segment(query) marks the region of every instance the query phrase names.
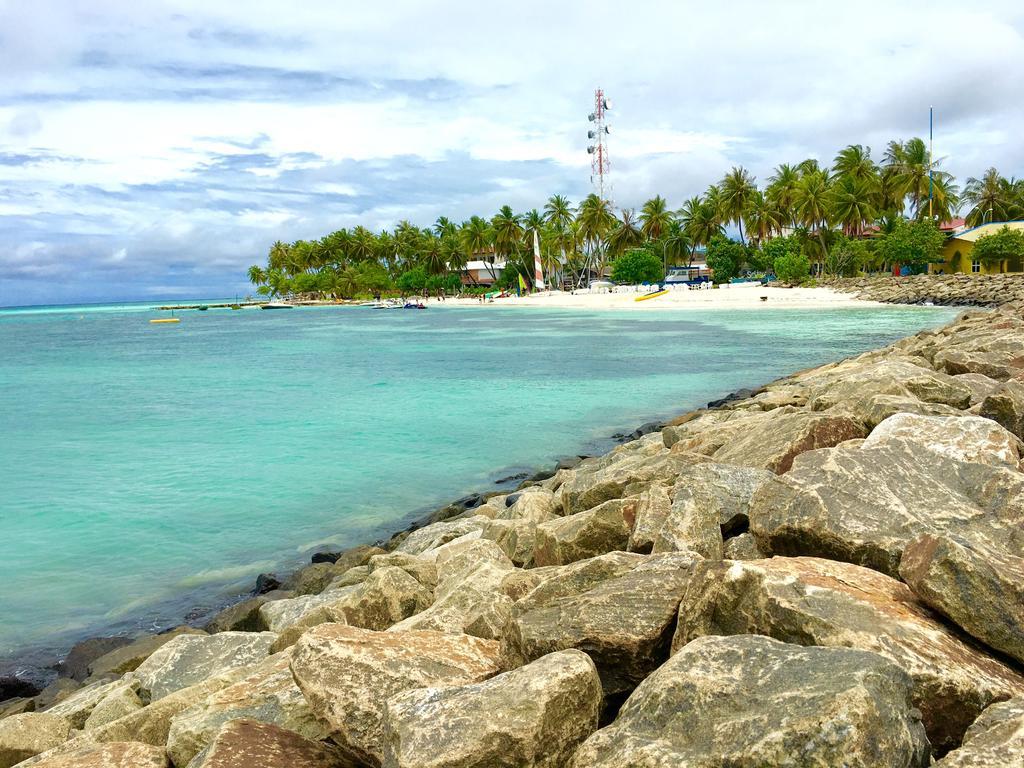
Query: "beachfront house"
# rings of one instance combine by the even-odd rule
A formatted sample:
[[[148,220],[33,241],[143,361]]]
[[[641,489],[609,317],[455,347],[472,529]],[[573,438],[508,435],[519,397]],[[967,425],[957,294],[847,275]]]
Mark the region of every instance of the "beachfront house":
[[[942,252],[943,261],[929,265],[929,272],[933,274],[963,273],[968,274],[994,274],[1024,271],[1021,258],[1007,259],[996,262],[985,262],[971,257],[974,245],[980,237],[997,233],[1004,226],[1014,230],[1024,230],[1024,221],[1010,221],[1006,222],[992,222],[971,228],[962,227],[951,232]]]
[[[501,275],[505,265],[505,260],[498,258],[491,261],[480,259],[469,260],[461,273],[462,285],[491,286]]]

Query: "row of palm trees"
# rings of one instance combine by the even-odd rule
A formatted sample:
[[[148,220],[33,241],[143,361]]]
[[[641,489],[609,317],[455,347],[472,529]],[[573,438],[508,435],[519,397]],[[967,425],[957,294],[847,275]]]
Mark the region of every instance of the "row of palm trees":
[[[481,260],[494,277],[499,267],[531,275],[535,237],[546,273],[578,281],[603,270],[611,260],[632,247],[647,246],[661,257],[665,265],[691,262],[697,250],[734,225],[742,243],[755,248],[770,238],[796,232],[817,246],[818,258],[823,259],[836,233],[861,238],[875,226],[901,218],[942,222],[953,218],[962,206],[970,206],[966,216],[968,225],[1024,217],[1024,181],[1007,179],[991,168],[980,178],[968,178],[962,193],[940,160],[932,160],[924,140],[890,141],[878,163],[867,146],[849,145],[837,153],[830,167],[810,158],[794,165],[778,165],[762,188],[743,167],[734,167],[718,182],[674,211],[661,195],[650,199],[639,208],[615,211],[610,202],[592,194],[575,207],[562,195],[553,195],[542,208],[518,215],[507,204],[489,219],[476,215],[458,224],[442,215],[432,227],[420,228],[407,221],[376,234],[362,226],[335,231],[318,240],[272,244],[266,267],[254,266],[248,271],[251,281],[277,292],[298,276],[329,272],[354,291],[371,263],[380,267],[391,280],[411,269],[422,268],[429,276],[462,271],[470,260]]]

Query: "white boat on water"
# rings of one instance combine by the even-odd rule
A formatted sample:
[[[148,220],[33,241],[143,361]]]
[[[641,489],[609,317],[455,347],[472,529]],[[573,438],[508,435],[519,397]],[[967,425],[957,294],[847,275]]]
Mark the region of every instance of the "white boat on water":
[[[260,309],[266,310],[271,309],[278,309],[293,308],[294,305],[284,302],[270,302],[261,305]]]
[[[375,309],[396,309],[401,308],[405,305],[401,301],[393,299],[386,300],[378,300],[371,303],[368,306]]]

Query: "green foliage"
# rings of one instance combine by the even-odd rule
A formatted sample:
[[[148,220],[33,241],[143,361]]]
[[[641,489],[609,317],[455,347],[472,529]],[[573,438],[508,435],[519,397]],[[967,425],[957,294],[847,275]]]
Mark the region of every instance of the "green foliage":
[[[706,257],[706,263],[713,271],[713,278],[716,283],[727,283],[733,277],[737,276],[746,256],[746,250],[742,244],[727,238],[723,235],[714,235],[707,246]]]
[[[940,254],[946,238],[935,223],[929,220],[913,221],[897,218],[892,222],[891,229],[878,240],[877,255],[884,263],[921,267],[933,262],[941,260]]]
[[[614,260],[612,267],[612,280],[617,283],[631,285],[635,284],[660,282],[664,277],[662,259],[656,255],[648,248],[632,248]]]
[[[839,276],[853,276],[862,270],[872,257],[865,240],[848,238],[844,235],[838,235],[830,247],[825,259],[825,269],[829,274]]]
[[[977,240],[972,251],[972,257],[986,263],[1017,259],[1024,257],[1024,231],[1011,229],[1005,225],[993,234],[984,235]]]
[[[777,237],[762,243],[759,254],[756,261],[760,268],[766,271],[774,271],[777,260],[781,257],[794,254],[798,255],[802,253],[801,243],[796,236],[791,235],[786,237]]]
[[[427,277],[425,270],[421,267],[417,267],[401,274],[396,281],[397,288],[404,294],[411,294],[422,293],[426,285]]]
[[[777,257],[774,263],[774,271],[779,280],[786,283],[797,284],[807,281],[810,271],[810,260],[802,249],[787,249],[781,255]]]
[[[461,286],[461,280],[458,274],[449,273],[442,275],[432,275],[427,278],[425,285],[426,291],[431,294],[435,294],[441,291],[448,293],[457,292]]]

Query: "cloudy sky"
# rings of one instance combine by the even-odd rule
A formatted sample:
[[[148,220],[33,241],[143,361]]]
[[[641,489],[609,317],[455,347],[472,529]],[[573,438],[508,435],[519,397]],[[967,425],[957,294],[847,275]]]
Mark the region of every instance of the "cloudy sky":
[[[936,153],[961,180],[994,165],[1007,175],[1024,176],[1024,4],[1017,2],[786,2],[553,2],[484,3],[461,0],[382,0],[371,2],[179,0],[0,0],[0,305],[104,300],[232,296],[249,290],[243,270],[264,258],[271,241],[314,237],[360,223],[378,230],[404,218],[426,226],[442,213],[459,220],[473,213],[491,214],[505,202],[525,211],[558,192],[577,200],[590,191],[586,133],[595,86],[603,86],[613,101],[611,154],[614,200],[628,208],[659,192],[677,206],[739,163],[762,180],[778,162],[831,158],[846,143],[864,143],[879,157],[887,140],[926,134],[928,105],[936,105]]]

